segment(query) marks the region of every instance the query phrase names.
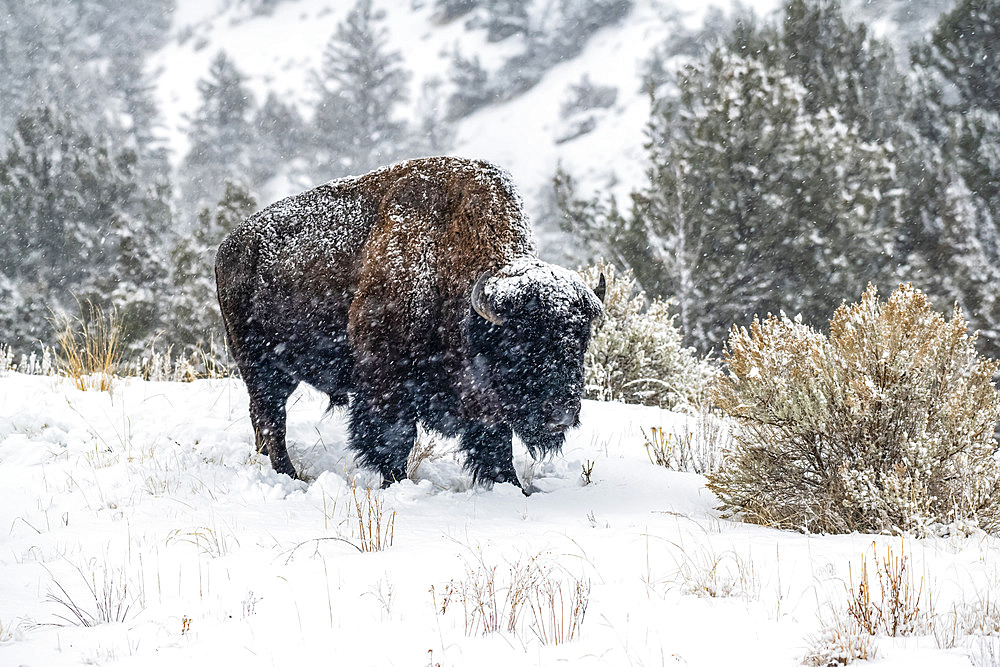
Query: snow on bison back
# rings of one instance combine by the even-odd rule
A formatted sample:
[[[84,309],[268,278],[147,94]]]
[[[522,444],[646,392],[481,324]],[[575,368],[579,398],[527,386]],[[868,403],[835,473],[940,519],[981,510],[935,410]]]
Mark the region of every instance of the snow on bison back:
[[[560,450],[567,429],[578,424],[584,373],[583,356],[589,342],[592,322],[602,314],[604,278],[594,292],[573,272],[538,260],[522,202],[507,173],[487,162],[442,157],[418,159],[379,169],[360,177],[335,180],[273,204],[248,218],[221,243],[216,260],[218,295],[228,340],[248,390],[258,450],[268,454],[275,471],[296,476],[285,446],[285,403],[300,381],[329,394],[332,404],[350,405],[349,443],[362,465],[378,470],[387,484],[404,478],[407,457],[416,439],[418,422],[445,435],[459,437],[468,468],[477,481],[518,483],[512,461],[512,436],[515,432],[534,455]]]

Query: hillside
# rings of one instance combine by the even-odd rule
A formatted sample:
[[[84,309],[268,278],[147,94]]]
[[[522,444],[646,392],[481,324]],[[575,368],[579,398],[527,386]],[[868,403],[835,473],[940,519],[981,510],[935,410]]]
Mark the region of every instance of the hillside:
[[[579,180],[581,191],[611,192],[623,200],[643,177],[646,168],[645,127],[649,119],[649,98],[641,89],[644,68],[653,51],[669,39],[705,39],[697,34],[708,10],[732,11],[729,2],[693,2],[686,0],[638,0],[624,21],[603,28],[591,37],[581,53],[548,69],[538,84],[509,101],[486,106],[455,122],[451,154],[486,158],[506,167],[526,194],[528,206],[537,218],[544,218],[544,200],[559,163]],[[165,120],[165,135],[176,159],[187,151],[186,123],[198,104],[196,85],[218,51],[225,50],[241,70],[259,101],[272,90],[304,111],[316,96],[311,76],[319,67],[324,46],[350,8],[350,3],[292,1],[278,2],[269,14],[254,13],[247,4],[224,0],[179,0],[169,43],[152,59],[151,68],[157,75],[157,99]],[[445,102],[453,87],[448,78],[454,51],[477,56],[489,72],[523,47],[521,36],[490,43],[483,28],[471,26],[468,15],[445,23],[435,20],[433,1],[385,0],[374,3],[386,12],[390,44],[402,54],[405,68],[412,72],[409,112],[416,115],[422,105],[432,104],[439,116],[445,115]],[[877,3],[845,2],[845,6],[855,17],[871,22],[875,30],[893,42],[902,59],[906,44],[922,35],[952,0],[943,0],[916,8],[904,0],[885,0]],[[561,110],[571,86],[586,78],[595,84],[615,87],[617,93],[613,106],[563,118]],[[274,200],[312,184],[275,178],[261,199]],[[767,17],[782,5],[778,0],[754,0],[741,6]],[[542,241],[558,242],[551,229],[540,229]],[[536,13],[549,11],[547,3],[534,3]],[[548,254],[557,254],[557,248],[543,247]],[[581,124],[593,129],[577,134]]]
[[[547,188],[559,162],[580,179],[585,189],[613,188],[622,197],[640,180],[644,170],[644,127],[648,121],[649,99],[641,89],[643,63],[663,41],[683,30],[697,30],[709,3],[638,0],[629,15],[619,24],[603,28],[590,39],[582,53],[549,69],[537,86],[507,102],[487,106],[456,122],[451,154],[485,158],[501,164],[513,174],[536,218],[541,206],[540,193]],[[185,128],[198,103],[196,84],[220,49],[225,50],[244,73],[258,101],[272,90],[303,108],[316,99],[310,76],[319,66],[323,48],[349,9],[349,3],[291,1],[278,4],[270,15],[254,15],[246,6],[225,0],[180,0],[173,22],[172,40],[151,62],[152,71],[159,72],[157,96],[164,116],[166,136],[176,158],[187,151]],[[495,43],[488,42],[484,29],[467,28],[467,16],[442,24],[434,20],[433,3],[399,0],[375,3],[385,9],[391,46],[402,53],[405,68],[412,72],[410,113],[416,113],[427,81],[443,81],[435,107],[438,114],[444,115],[452,53],[456,49],[478,56],[486,70],[495,69],[522,46],[517,36]],[[594,129],[570,140],[575,119],[563,119],[559,112],[571,86],[587,76],[593,83],[617,87],[614,106],[592,112]],[[275,199],[310,185],[276,179],[262,199]],[[757,13],[768,13],[780,4],[775,0],[755,0]]]

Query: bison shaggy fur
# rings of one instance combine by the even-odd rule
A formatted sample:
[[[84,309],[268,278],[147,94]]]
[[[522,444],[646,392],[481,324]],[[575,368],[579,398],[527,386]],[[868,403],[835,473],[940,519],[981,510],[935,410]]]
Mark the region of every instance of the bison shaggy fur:
[[[454,158],[424,158],[386,167],[363,176],[332,181],[270,205],[247,219],[222,242],[216,261],[218,295],[230,346],[248,391],[258,450],[268,454],[275,471],[296,476],[285,445],[285,402],[301,381],[329,394],[332,405],[349,405],[349,445],[362,465],[379,471],[386,483],[405,478],[407,457],[416,439],[418,424],[459,439],[468,467],[476,481],[518,483],[512,461],[512,435],[516,433],[534,456],[559,450],[568,428],[577,425],[583,387],[583,356],[589,342],[592,322],[602,314],[603,283],[595,294],[575,273],[538,260],[521,200],[506,173],[490,163]]]

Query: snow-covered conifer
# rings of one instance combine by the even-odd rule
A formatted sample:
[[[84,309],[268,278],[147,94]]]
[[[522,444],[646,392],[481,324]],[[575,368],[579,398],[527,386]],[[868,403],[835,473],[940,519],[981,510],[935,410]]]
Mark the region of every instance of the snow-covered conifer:
[[[320,70],[313,78],[318,97],[313,119],[316,176],[324,179],[339,175],[358,174],[400,158],[399,147],[407,135],[407,123],[398,117],[398,106],[408,100],[409,72],[403,68],[400,52],[390,50],[388,34],[384,25],[385,11],[373,9],[371,0],[358,0],[329,41],[324,51]]]

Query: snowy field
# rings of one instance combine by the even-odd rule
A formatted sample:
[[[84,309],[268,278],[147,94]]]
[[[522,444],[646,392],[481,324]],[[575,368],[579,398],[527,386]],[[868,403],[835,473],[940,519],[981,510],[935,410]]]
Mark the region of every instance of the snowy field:
[[[799,665],[820,628],[820,618],[844,606],[849,581],[857,582],[862,557],[906,556],[940,618],[965,604],[997,604],[999,541],[981,534],[924,539],[862,535],[810,536],[722,520],[702,476],[654,467],[646,454],[642,429],[686,430],[685,417],[649,408],[588,402],[562,456],[533,465],[523,449],[515,452],[517,470],[538,490],[528,498],[508,484],[488,489],[471,487],[449,443],[440,441],[409,480],[378,491],[374,475],[357,471],[346,448],[343,415],[325,415],[325,398],[302,388],[290,400],[289,440],[292,457],[305,482],[274,474],[264,458],[251,454],[251,431],[244,388],[239,380],[208,380],[187,384],[118,380],[112,393],[78,390],[66,379],[8,374],[0,378],[0,665],[502,665]],[[1000,652],[995,638],[949,637],[944,632],[876,640],[878,665],[983,665]],[[382,528],[377,537],[356,515],[372,517],[381,501]],[[381,537],[383,551],[361,551]]]

